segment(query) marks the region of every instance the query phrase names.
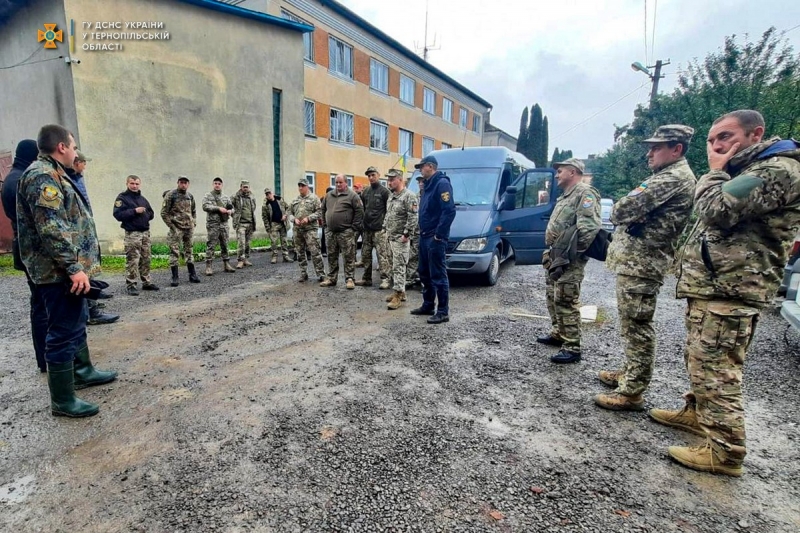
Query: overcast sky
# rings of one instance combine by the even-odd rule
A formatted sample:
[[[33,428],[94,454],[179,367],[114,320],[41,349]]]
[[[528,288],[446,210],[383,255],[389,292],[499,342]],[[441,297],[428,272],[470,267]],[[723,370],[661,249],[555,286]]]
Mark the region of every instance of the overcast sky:
[[[438,50],[430,51],[428,61],[493,104],[491,122],[516,137],[522,108],[539,102],[550,123],[550,148],[572,149],[579,158],[604,151],[612,144],[614,125],[630,123],[635,105],[649,99],[650,81],[645,74],[632,71],[629,64],[636,61],[652,65],[656,59],[671,60],[671,65],[665,66],[659,92],[669,92],[674,86],[677,71],[689,61],[721,47],[726,35],[750,36],[753,41],[772,25],[786,31],[800,24],[800,0],[731,0],[723,1],[695,0],[492,0],[428,0],[428,42],[432,44],[435,33]],[[370,0],[340,0],[342,3],[413,50],[424,42],[425,0],[390,2]],[[800,27],[785,34],[796,52],[800,51]],[[580,126],[576,126],[632,91],[631,95]],[[645,58],[645,4],[647,12],[647,54]]]

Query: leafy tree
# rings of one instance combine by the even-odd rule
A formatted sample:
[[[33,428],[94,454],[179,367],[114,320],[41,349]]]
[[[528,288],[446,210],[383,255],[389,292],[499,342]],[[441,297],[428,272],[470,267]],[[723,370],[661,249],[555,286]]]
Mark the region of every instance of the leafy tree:
[[[637,106],[632,124],[623,126],[615,126],[614,145],[605,153],[591,162],[589,166],[595,177],[593,184],[607,197],[620,198],[651,174],[645,160],[646,148],[639,143],[650,136],[659,125],[674,123],[686,124],[696,129],[687,154],[688,161],[698,176],[707,172],[706,138],[712,122],[721,115],[737,109],[755,109],[763,113],[767,126],[767,137],[777,135],[786,138],[800,135],[800,56],[774,28],[769,28],[757,41],[740,43],[735,36],[726,37],[722,48],[709,54],[702,60],[692,60],[679,75],[676,89],[670,95],[658,95],[651,107]]]

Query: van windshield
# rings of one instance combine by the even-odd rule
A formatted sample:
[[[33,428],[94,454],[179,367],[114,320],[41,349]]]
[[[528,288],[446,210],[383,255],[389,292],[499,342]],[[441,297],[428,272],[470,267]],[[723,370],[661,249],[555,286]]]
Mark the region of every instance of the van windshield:
[[[439,169],[449,177],[453,190],[454,201],[456,205],[477,206],[491,206],[495,201],[499,177],[499,169]],[[412,177],[408,187],[415,194],[419,194],[419,183],[415,180],[419,174],[418,170]]]

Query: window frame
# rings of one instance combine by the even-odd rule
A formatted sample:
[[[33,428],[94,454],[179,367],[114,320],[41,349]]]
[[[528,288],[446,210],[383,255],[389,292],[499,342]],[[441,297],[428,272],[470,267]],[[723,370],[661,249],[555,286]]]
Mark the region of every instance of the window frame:
[[[354,114],[337,108],[331,107],[330,110],[330,120],[329,124],[330,128],[329,141],[335,143],[350,145],[354,145],[355,129]],[[347,137],[343,140],[334,137],[334,128],[333,121],[337,119],[337,131],[339,128],[338,122],[342,118],[333,116],[334,113],[339,113],[347,117],[349,116],[349,140],[346,132],[345,137]]]
[[[435,139],[427,136],[423,136],[422,141],[422,157],[426,156],[431,152],[435,150]],[[430,149],[426,151],[426,142],[430,148]]]
[[[423,91],[423,112],[436,116],[436,93],[434,90],[424,86]],[[428,109],[429,97],[430,95],[430,103],[432,107],[431,110]]]
[[[382,152],[389,153],[389,127],[387,124],[374,120],[370,120],[370,149]],[[383,132],[383,147],[378,147],[373,145],[374,134],[373,133],[373,127],[377,128],[381,128]]]
[[[309,185],[310,192],[316,194],[315,183],[316,185],[316,173],[311,171],[305,171],[304,176],[304,178],[308,181]]]
[[[354,79],[354,50],[353,46],[340,39],[329,34],[329,61],[328,72],[334,75],[345,79],[352,80]],[[344,66],[346,62],[349,63],[349,72],[343,72],[336,69],[338,62],[334,60],[333,54],[338,52],[338,48],[337,44],[342,44],[341,51],[349,51],[349,62],[346,61],[347,57],[342,56],[342,66]]]
[[[407,157],[413,157],[413,152],[414,132],[400,128],[398,135],[398,148],[400,156],[407,154]],[[403,151],[403,143],[402,141],[404,133],[408,134],[409,142],[407,149]]]
[[[443,97],[442,102],[442,119],[449,123],[453,122],[452,118],[453,112],[454,104],[453,100],[448,99],[450,98]],[[449,106],[449,113],[445,112]]]
[[[415,100],[416,80],[411,77],[401,73],[400,75],[400,79],[399,100],[403,103],[413,106],[415,105]],[[410,83],[410,100],[403,99],[403,88],[404,80],[408,80]]]
[[[479,133],[481,120],[481,116],[479,114],[475,113],[476,114],[473,114],[472,132],[477,133]]]
[[[448,143],[442,142],[442,149],[452,149],[453,147],[453,145]]]
[[[370,60],[370,89],[378,92],[385,95],[388,95],[389,85],[389,66],[386,64],[381,62],[376,59],[371,57]],[[373,73],[375,69],[372,67],[382,68],[385,75],[385,77],[382,81],[384,82],[384,88],[373,86]]]
[[[467,109],[463,107],[459,107],[459,127],[466,130],[468,125],[468,114],[469,114]]]
[[[307,136],[316,138],[316,102],[308,99],[304,99],[304,134]],[[311,114],[311,121],[312,131],[309,132],[307,128],[309,118],[307,114],[308,108],[308,104],[310,104]]]
[[[314,59],[313,30],[312,32],[303,33],[304,53],[304,60],[313,63]],[[281,7],[281,17],[288,20],[312,26],[314,25]]]

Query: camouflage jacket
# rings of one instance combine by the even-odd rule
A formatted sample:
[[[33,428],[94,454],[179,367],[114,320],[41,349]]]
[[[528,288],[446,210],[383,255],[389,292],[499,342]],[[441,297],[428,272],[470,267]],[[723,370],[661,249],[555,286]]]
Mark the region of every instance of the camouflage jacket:
[[[218,193],[212,190],[205,194],[202,201],[202,208],[207,214],[207,219],[206,223],[207,227],[212,226],[226,225],[231,215],[220,213],[219,209],[224,208],[230,211],[234,207],[230,197],[220,192]]]
[[[237,191],[232,198],[234,208],[233,221],[233,228],[237,230],[241,222],[244,209],[249,209],[252,215],[253,230],[256,229],[257,223],[256,200],[252,193],[245,195],[241,194],[241,191]]]
[[[288,210],[289,218],[294,224],[295,231],[312,230],[316,231],[318,226],[317,222],[321,216],[321,201],[315,194],[311,193],[304,197],[299,196],[294,199],[290,205]],[[307,216],[310,223],[303,225],[298,225],[295,220],[306,218]]]
[[[407,189],[403,189],[400,193],[392,193],[387,203],[386,213],[382,228],[386,230],[388,238],[398,238],[403,235],[410,237],[418,230],[418,200],[416,195]]]
[[[30,166],[20,178],[17,197],[17,225],[21,259],[34,284],[46,284],[64,282],[70,276],[82,271],[91,276],[100,272],[100,251],[95,224],[86,201],[67,174],[63,166],[50,157],[40,155],[37,161]]]
[[[579,253],[583,252],[589,247],[601,226],[599,194],[593,187],[582,182],[578,182],[574,187],[563,193],[556,203],[545,233],[546,246],[552,246],[570,227],[577,226],[577,248]]]
[[[769,303],[777,290],[787,258],[787,248],[800,227],[800,144],[775,138],[752,146],[735,155],[723,171],[712,171],[700,178],[695,195],[695,209],[698,219],[679,255],[677,294],[678,298],[692,298],[740,301],[755,307],[762,307]]]
[[[265,229],[269,230],[272,222],[272,207],[266,197],[262,206],[262,219]],[[283,222],[284,227],[288,230],[289,228],[289,205],[281,198],[276,197],[276,201],[278,201],[282,213],[287,217]]]
[[[685,158],[681,158],[650,177],[616,203],[610,218],[617,227],[608,251],[607,265],[614,273],[662,282],[673,260],[678,241],[690,217],[693,202],[696,179]]]
[[[175,228],[183,230],[193,229],[196,225],[196,205],[192,194],[188,192],[182,192],[177,189],[174,189],[165,193],[161,211],[161,215],[162,219],[169,228]]]

